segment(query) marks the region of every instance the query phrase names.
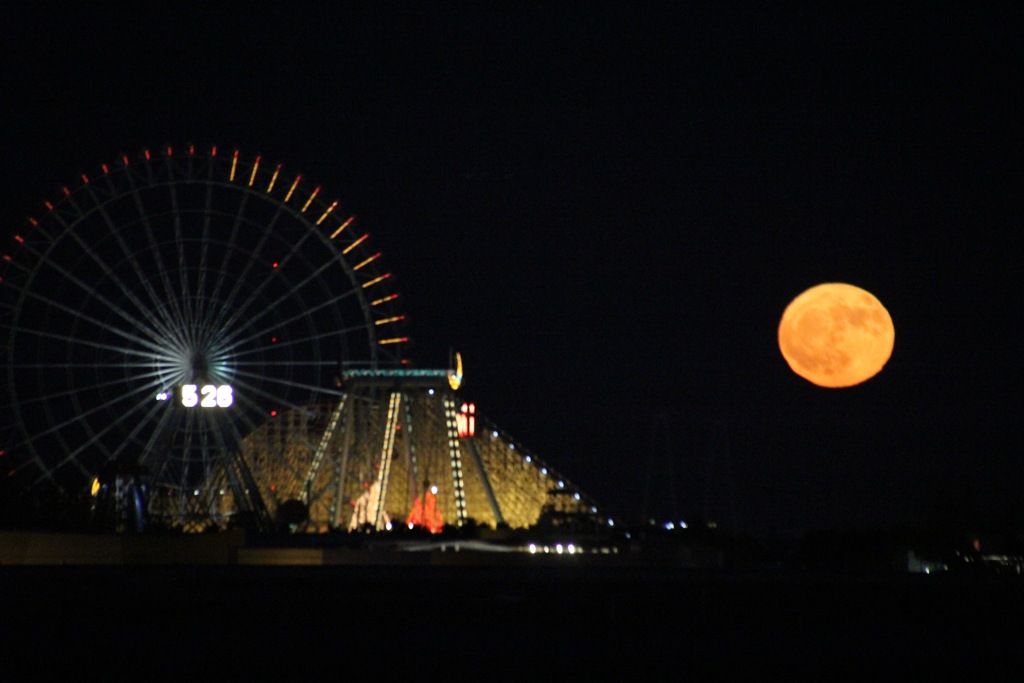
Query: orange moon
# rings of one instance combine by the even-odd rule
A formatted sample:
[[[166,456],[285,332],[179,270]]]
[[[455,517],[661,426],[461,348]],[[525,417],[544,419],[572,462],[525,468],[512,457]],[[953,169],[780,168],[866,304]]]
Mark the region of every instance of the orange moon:
[[[808,289],[795,298],[785,309],[778,328],[778,344],[784,358],[795,373],[816,385],[829,388],[841,388],[859,384],[877,375],[890,358],[893,349],[895,333],[892,320],[888,312],[876,297],[864,289],[846,283],[824,283]]]

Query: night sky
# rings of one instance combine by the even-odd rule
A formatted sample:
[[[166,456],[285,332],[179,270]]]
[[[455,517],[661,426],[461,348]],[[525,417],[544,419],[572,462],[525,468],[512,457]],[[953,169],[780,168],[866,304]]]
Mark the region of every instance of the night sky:
[[[453,348],[466,360],[465,395],[477,409],[618,516],[678,514],[763,533],[918,523],[946,510],[975,508],[991,520],[1019,505],[1024,494],[1021,299],[1023,9],[1004,3],[925,8],[825,7],[818,3],[656,3],[632,6],[597,3],[175,3],[164,10],[17,2],[3,9],[0,25],[0,110],[6,134],[0,173],[0,214],[7,239],[62,186],[127,152],[190,143],[257,154],[321,185],[361,222],[399,279],[419,367],[442,367]],[[894,356],[879,376],[850,390],[823,390],[792,374],[779,352],[775,332],[784,307],[800,291],[823,281],[846,281],[875,293],[897,326]]]

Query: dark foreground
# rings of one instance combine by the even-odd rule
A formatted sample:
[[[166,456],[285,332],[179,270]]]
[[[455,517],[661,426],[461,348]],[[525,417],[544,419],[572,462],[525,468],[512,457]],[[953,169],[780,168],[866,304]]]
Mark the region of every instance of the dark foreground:
[[[776,678],[776,674],[810,674],[817,679],[908,675],[913,680],[954,673],[997,674],[996,680],[1018,680],[1024,660],[1024,581],[1019,577],[934,575],[846,576],[698,571],[672,568],[519,566],[118,566],[112,567],[0,566],[1,652],[8,671],[31,672],[30,680],[54,666],[92,678],[150,680],[349,680],[370,675],[376,680],[517,680],[527,676],[545,681],[558,672],[577,680],[663,680],[735,674],[751,679]]]

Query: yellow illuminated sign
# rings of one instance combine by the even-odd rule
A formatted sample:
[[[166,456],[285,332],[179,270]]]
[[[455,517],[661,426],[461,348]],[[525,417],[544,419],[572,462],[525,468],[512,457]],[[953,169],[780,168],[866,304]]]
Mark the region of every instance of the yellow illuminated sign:
[[[461,354],[458,352],[455,353],[455,370],[449,370],[447,374],[449,384],[452,390],[458,390],[461,385],[463,378],[463,370]]]

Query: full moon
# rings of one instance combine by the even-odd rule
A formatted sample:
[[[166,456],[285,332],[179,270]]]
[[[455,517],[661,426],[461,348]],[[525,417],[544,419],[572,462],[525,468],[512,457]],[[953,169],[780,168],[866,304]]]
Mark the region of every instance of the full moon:
[[[833,388],[848,387],[862,383],[879,373],[891,356],[895,334],[892,320],[888,312],[876,297],[866,290],[845,283],[824,283],[808,289],[795,298],[785,309],[778,328],[778,343],[783,357],[795,373],[818,386]]]

